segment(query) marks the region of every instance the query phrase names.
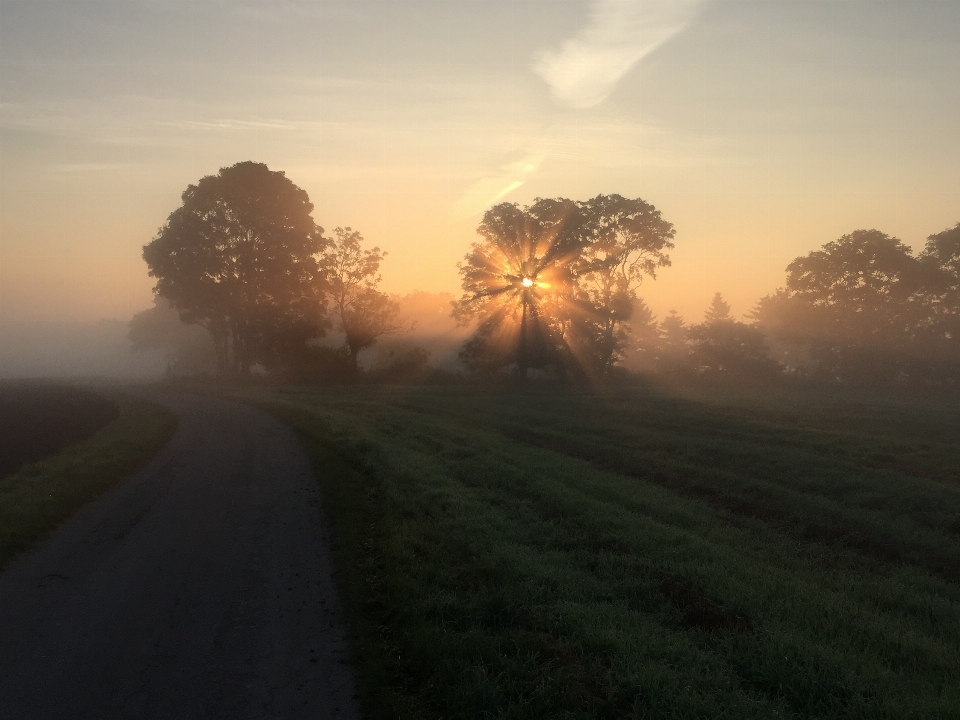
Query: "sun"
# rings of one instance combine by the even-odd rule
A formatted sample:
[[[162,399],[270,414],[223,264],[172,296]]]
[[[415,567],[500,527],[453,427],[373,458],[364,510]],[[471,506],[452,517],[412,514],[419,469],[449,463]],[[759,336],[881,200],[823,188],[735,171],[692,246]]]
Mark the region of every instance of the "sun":
[[[522,286],[528,288],[533,286],[534,285],[534,281],[530,278],[528,277],[524,277],[521,282]]]

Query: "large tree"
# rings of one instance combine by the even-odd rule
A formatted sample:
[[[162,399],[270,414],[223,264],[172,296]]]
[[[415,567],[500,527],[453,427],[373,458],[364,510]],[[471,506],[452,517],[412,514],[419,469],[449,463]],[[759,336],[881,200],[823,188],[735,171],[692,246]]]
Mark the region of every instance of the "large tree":
[[[957,379],[960,374],[960,222],[954,227],[929,236],[924,250],[918,259],[921,266],[922,286],[920,292],[925,311],[923,321],[918,333],[926,346],[936,373]]]
[[[321,304],[318,292],[316,256],[327,243],[311,215],[313,207],[306,193],[283,175],[260,163],[242,162],[187,187],[182,196],[182,205],[172,213],[154,240],[142,249],[151,276],[156,278],[155,294],[168,300],[179,312],[183,322],[200,324],[213,335],[220,373],[227,375],[246,375],[253,363],[282,364],[286,352],[323,333]]]
[[[538,199],[533,205],[525,207],[510,203],[499,204],[486,212],[477,230],[481,240],[473,244],[464,261],[459,264],[463,293],[454,310],[454,316],[462,322],[478,319],[478,331],[465,346],[461,357],[471,368],[491,370],[514,364],[520,377],[526,377],[528,369],[559,365],[564,333],[569,329],[569,306],[573,284],[572,268],[586,241],[582,216],[576,203],[566,199],[550,200]]]
[[[597,369],[604,375],[620,360],[627,340],[627,329],[638,297],[636,292],[645,277],[655,279],[657,269],[671,265],[666,251],[673,248],[674,228],[654,206],[639,198],[629,199],[615,195],[601,195],[577,205],[584,220],[583,226],[588,232],[588,239],[574,267],[579,299],[588,312],[581,314],[581,326],[592,325],[591,330],[583,329],[580,334],[589,334],[593,339],[591,344]]]
[[[459,266],[464,292],[454,311],[460,320],[478,319],[478,332],[465,347],[464,359],[474,366],[499,367],[515,364],[521,377],[525,377],[528,369],[552,365],[565,372],[572,371],[592,375],[608,373],[620,357],[639,284],[644,276],[655,276],[655,269],[670,264],[665,251],[672,247],[673,228],[654,207],[641,200],[629,200],[617,195],[600,196],[582,203],[564,199],[538,199],[528,207],[503,202],[487,211],[477,231],[481,238]]]
[[[335,320],[335,328],[343,334],[351,368],[354,375],[358,370],[358,356],[361,351],[373,345],[380,337],[401,332],[410,327],[400,319],[399,303],[377,289],[381,279],[378,268],[386,254],[377,247],[363,249],[363,236],[349,227],[334,229],[334,236],[320,258],[321,274]]]
[[[925,312],[925,305],[921,296],[922,278],[921,267],[909,248],[898,239],[876,230],[858,230],[827,244],[820,250],[794,260],[787,268],[786,288],[761,300],[755,313],[757,322],[788,344],[806,347],[823,373],[842,379],[875,380],[891,378],[904,371]]]

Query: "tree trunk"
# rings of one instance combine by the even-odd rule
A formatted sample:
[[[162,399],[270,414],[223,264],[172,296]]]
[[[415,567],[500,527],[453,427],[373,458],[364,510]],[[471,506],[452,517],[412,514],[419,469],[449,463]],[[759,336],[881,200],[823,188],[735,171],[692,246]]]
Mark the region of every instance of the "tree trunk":
[[[520,380],[525,382],[528,376],[529,360],[528,353],[529,349],[528,304],[524,298],[522,313],[518,354],[518,373]]]

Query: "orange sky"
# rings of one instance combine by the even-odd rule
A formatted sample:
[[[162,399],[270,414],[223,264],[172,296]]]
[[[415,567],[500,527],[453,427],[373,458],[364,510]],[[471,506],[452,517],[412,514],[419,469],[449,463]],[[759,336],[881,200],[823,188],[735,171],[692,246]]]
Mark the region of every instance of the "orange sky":
[[[674,308],[696,322],[714,292],[721,291],[739,314],[782,283],[787,262],[849,231],[877,227],[920,249],[925,237],[960,222],[960,3],[955,2],[648,0],[402,2],[109,2],[4,2],[0,14],[0,321],[125,318],[150,304],[150,285],[139,251],[175,207],[186,184],[241,160],[256,160],[283,171],[310,194],[321,226],[350,225],[390,253],[382,269],[386,291],[457,290],[456,264],[472,241],[481,210],[499,199],[527,203],[537,196],[585,199],[602,192],[644,197],[678,228],[672,265],[640,292],[659,316]]]

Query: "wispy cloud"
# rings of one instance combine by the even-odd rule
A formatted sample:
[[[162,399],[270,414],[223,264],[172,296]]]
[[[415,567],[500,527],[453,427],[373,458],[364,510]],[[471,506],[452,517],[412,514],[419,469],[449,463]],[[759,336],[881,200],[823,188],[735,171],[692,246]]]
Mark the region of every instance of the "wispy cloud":
[[[300,124],[293,122],[281,120],[253,120],[231,119],[220,119],[213,121],[186,120],[170,121],[159,121],[158,126],[189,130],[213,131],[230,130],[297,130]]]
[[[465,194],[458,199],[451,209],[451,214],[458,218],[467,218],[477,214],[503,199],[510,193],[524,184],[527,177],[537,170],[547,155],[546,150],[536,149],[529,152],[520,160],[501,166],[496,175],[481,178],[470,187]]]
[[[587,108],[599,104],[611,93],[622,77],[644,57],[682,30],[689,24],[703,0],[593,0],[588,24],[580,33],[564,42],[560,49],[544,51],[537,56],[533,70],[547,82],[556,98],[564,105],[574,108]]]

